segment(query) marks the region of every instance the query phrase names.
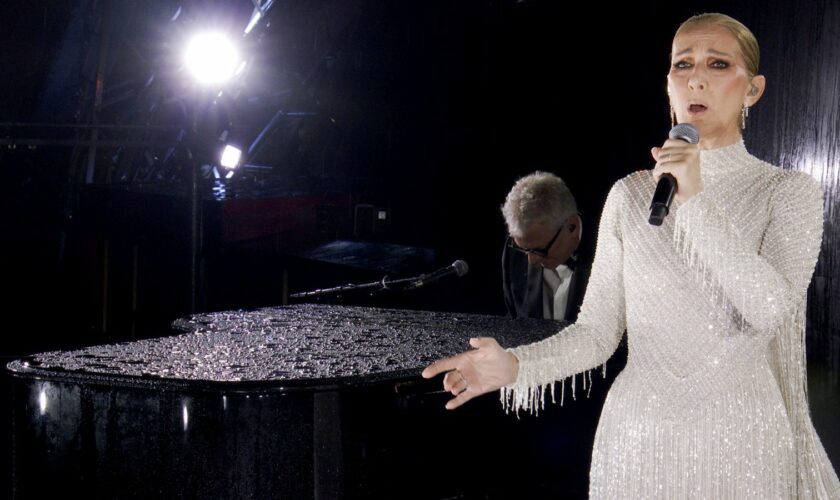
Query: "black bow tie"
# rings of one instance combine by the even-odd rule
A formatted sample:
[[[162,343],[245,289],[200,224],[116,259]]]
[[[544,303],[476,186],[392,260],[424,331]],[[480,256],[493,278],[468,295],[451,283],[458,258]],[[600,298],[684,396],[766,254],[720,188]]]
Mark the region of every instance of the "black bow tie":
[[[564,263],[570,270],[574,272],[576,269],[578,263],[577,260],[576,256],[572,256]]]

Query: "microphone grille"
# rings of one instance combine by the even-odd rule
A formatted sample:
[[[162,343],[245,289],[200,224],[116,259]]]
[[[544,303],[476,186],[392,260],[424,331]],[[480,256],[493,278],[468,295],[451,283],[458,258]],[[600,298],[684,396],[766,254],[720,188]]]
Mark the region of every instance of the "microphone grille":
[[[697,144],[699,141],[699,131],[694,126],[689,123],[681,123],[674,126],[669,133],[669,138],[674,139],[680,139],[692,144]]]
[[[452,265],[458,277],[465,275],[468,272],[469,268],[468,264],[462,260],[456,260]]]

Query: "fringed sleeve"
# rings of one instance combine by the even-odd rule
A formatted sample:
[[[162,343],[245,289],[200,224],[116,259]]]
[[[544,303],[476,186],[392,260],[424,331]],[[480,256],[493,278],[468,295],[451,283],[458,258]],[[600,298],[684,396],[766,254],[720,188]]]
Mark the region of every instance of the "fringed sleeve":
[[[811,421],[808,407],[805,348],[805,315],[806,295],[820,249],[823,225],[823,202],[821,189],[813,178],[804,173],[780,171],[774,179],[777,183],[769,201],[770,219],[757,254],[744,247],[724,207],[715,205],[711,197],[700,193],[678,208],[675,232],[675,243],[690,265],[721,294],[723,301],[740,320],[742,328],[772,336],[768,359],[783,397],[795,440],[797,468],[797,497],[801,499],[840,499],[840,482],[827,456]]]
[[[518,377],[515,383],[501,389],[501,397],[505,410],[517,412],[522,409],[536,414],[543,407],[545,390],[550,387],[553,391],[553,382],[591,369],[605,362],[616,349],[625,329],[625,304],[623,274],[623,251],[620,220],[625,204],[626,189],[621,179],[614,185],[609,193],[603,210],[599,227],[595,257],[583,304],[577,322],[546,340],[509,350],[519,359]]]
[[[813,178],[804,173],[780,171],[773,179],[778,183],[770,199],[770,222],[764,233],[758,254],[746,246],[725,207],[715,202],[721,198],[702,191],[677,209],[674,235],[675,243],[691,267],[699,272],[707,284],[722,291],[725,306],[731,307],[739,319],[742,327],[772,335],[804,305],[806,292],[815,266],[821,243],[823,214],[821,189]]]

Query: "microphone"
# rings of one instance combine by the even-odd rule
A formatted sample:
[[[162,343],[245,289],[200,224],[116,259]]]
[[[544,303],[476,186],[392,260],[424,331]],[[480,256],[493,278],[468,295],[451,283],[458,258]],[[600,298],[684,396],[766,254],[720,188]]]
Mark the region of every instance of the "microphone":
[[[660,226],[667,215],[677,187],[677,183],[675,178],[671,174],[665,173],[660,177],[653,195],[650,207],[649,223],[656,226]],[[682,123],[674,126],[669,133],[669,139],[679,139],[691,144],[697,144],[699,141],[699,133],[695,127],[688,123]]]
[[[412,283],[407,286],[406,289],[415,289],[442,278],[454,274],[459,277],[464,275],[468,272],[469,268],[468,264],[462,260],[457,260],[448,266],[428,274],[424,274],[415,279]]]
[[[453,264],[428,274],[424,274],[417,277],[406,278],[390,281],[386,275],[382,280],[376,282],[361,284],[350,284],[324,289],[318,289],[311,291],[294,293],[289,295],[290,298],[302,298],[319,297],[325,295],[341,294],[347,292],[354,292],[364,290],[382,291],[385,290],[407,290],[414,289],[452,274],[455,274],[460,277],[467,273],[469,268],[466,262],[462,260],[456,260]]]

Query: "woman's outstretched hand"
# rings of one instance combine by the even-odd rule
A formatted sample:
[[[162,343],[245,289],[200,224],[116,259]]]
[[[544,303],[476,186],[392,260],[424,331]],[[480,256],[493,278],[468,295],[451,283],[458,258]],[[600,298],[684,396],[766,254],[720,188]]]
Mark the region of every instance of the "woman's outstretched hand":
[[[519,361],[514,355],[501,348],[495,339],[487,337],[471,338],[469,343],[474,349],[436,362],[425,368],[422,373],[423,378],[431,378],[443,372],[447,372],[443,380],[444,390],[452,393],[455,397],[447,402],[445,407],[450,410],[458,407],[475,397],[501,388],[516,381]]]

